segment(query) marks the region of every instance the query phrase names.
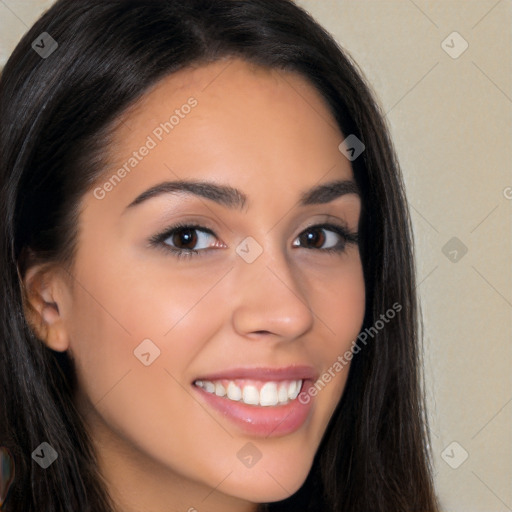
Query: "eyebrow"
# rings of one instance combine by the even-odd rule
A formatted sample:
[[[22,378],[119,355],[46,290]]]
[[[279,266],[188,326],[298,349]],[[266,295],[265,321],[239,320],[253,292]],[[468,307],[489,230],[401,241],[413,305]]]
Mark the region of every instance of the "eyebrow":
[[[248,197],[241,191],[235,188],[229,186],[216,184],[206,181],[167,181],[156,185],[143,192],[138,196],[125,208],[128,209],[140,204],[152,198],[165,194],[173,193],[194,195],[208,199],[226,207],[233,209],[243,209],[248,201]],[[360,196],[359,188],[355,182],[351,180],[338,180],[319,185],[302,193],[300,197],[299,206],[304,206],[328,203],[338,198],[347,194],[355,194]]]

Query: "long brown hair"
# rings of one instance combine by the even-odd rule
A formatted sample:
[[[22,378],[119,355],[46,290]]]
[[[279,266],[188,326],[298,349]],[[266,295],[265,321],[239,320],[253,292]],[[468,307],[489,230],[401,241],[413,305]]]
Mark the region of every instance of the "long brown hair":
[[[40,260],[70,263],[74,254],[79,200],[102,172],[110,128],[123,111],[163,77],[192,64],[211,62],[233,55],[273,69],[294,71],[302,75],[324,96],[344,136],[353,134],[365,144],[365,152],[351,163],[363,202],[359,233],[367,300],[363,331],[371,334],[361,350],[354,354],[345,390],[320,446],[306,482],[297,493],[284,501],[260,506],[268,511],[437,512],[428,452],[428,434],[419,357],[421,350],[411,227],[400,170],[384,118],[357,65],[307,13],[289,0],[59,0],[40,18],[17,45],[0,78],[0,202],[1,214],[0,259],[2,286],[0,313],[0,373],[2,425],[0,443],[10,449],[16,461],[16,478],[4,511],[112,512],[113,508],[95,462],[95,455],[83,422],[73,405],[74,371],[67,354],[53,352],[34,336],[23,314],[23,291],[19,281],[30,262],[27,253]],[[41,471],[29,456],[44,438],[60,455],[48,470]],[[30,46],[45,31],[59,44],[56,50],[44,58]],[[375,324],[396,303],[402,311],[382,329],[375,329]]]

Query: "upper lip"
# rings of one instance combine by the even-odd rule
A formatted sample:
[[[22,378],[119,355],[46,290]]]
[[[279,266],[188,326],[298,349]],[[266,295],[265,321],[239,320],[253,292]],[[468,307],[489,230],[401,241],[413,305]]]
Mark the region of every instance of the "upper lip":
[[[290,366],[277,368],[266,367],[234,368],[209,374],[196,378],[193,382],[200,380],[206,380],[210,381],[219,380],[250,379],[267,381],[290,380],[297,380],[301,379],[306,380],[316,380],[316,372],[313,367],[304,365],[294,365]]]

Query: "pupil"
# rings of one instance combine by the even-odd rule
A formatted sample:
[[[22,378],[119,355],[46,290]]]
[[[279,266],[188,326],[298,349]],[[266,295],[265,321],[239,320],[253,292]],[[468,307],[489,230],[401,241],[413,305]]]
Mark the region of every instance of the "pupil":
[[[307,233],[306,234],[306,238],[308,242],[315,246],[322,245],[324,245],[323,244],[325,240],[325,236],[322,231],[311,231]]]
[[[195,234],[195,230],[187,229],[183,229],[175,233],[173,243],[178,246],[186,245],[190,245],[194,246],[197,241],[197,237]]]

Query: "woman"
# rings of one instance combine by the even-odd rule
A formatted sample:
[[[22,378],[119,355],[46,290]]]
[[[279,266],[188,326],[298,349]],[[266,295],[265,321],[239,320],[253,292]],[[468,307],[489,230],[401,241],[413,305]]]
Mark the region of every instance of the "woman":
[[[1,79],[2,293],[1,382],[4,408],[1,444],[13,455],[15,476],[2,510],[117,511],[145,510],[252,511],[260,510],[437,511],[429,464],[427,431],[420,378],[413,254],[409,218],[399,169],[382,115],[359,71],[328,34],[291,1],[59,0],[25,35],[6,65]]]

